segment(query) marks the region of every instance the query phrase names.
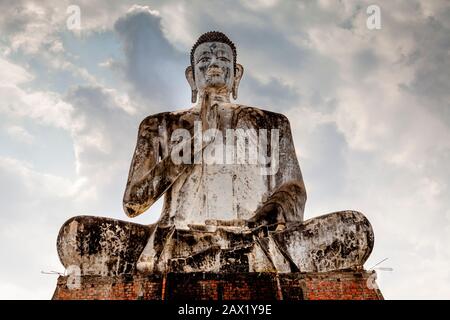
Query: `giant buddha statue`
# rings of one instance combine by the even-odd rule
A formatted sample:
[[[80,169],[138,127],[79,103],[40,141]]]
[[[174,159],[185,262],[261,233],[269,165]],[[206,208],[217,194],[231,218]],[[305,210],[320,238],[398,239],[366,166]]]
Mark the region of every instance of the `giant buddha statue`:
[[[114,275],[140,273],[191,272],[323,272],[347,269],[361,269],[373,248],[374,238],[371,225],[364,215],[356,211],[341,211],[327,214],[304,221],[304,210],[307,197],[288,118],[282,114],[236,103],[239,85],[244,73],[244,67],[237,63],[237,50],[232,41],[223,33],[214,31],[201,35],[190,51],[190,65],[184,71],[192,93],[192,106],[184,110],[150,115],[141,122],[123,199],[123,208],[128,217],[141,215],[163,195],[164,199],[161,215],[155,224],[143,225],[103,217],[79,216],[69,219],[62,227],[58,237],[58,253],[64,267],[77,266],[83,275]]]

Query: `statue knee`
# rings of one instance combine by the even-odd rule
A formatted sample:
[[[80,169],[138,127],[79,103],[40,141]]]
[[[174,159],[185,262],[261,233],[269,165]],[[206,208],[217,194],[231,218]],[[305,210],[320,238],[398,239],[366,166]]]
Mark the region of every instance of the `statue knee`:
[[[362,269],[365,262],[372,251],[374,243],[374,235],[373,230],[368,220],[362,213],[350,210],[331,213],[310,219],[302,223],[275,234],[273,236],[276,241],[291,258],[293,262],[301,272],[323,272],[347,269]],[[300,252],[298,248],[304,248]]]
[[[66,221],[59,231],[57,242],[57,249],[60,260],[66,269],[70,267],[77,267],[81,270],[81,275],[116,275],[130,273],[134,271],[136,262],[140,254],[144,248],[150,233],[148,226],[128,222],[114,219],[90,216],[77,216]]]

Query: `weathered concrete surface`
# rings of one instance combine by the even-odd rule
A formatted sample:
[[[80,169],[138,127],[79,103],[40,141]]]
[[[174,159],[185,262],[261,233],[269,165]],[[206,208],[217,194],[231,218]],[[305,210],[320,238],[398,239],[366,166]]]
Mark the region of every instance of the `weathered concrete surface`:
[[[147,252],[146,257],[150,258],[150,268],[143,273],[156,273],[175,272],[179,273],[204,272],[225,273],[230,272],[275,272],[279,273],[302,272],[324,272],[347,269],[361,269],[370,254],[374,244],[373,232],[369,222],[361,213],[353,211],[342,211],[315,218],[281,230],[270,230],[270,226],[247,227],[239,229],[232,225],[209,225],[210,230],[196,226],[191,230],[177,229],[173,226],[169,227],[152,226],[148,227],[117,220],[84,216],[73,218],[62,227],[58,239],[58,253],[64,266],[79,265],[83,274],[114,275],[133,273],[145,246],[151,245],[152,251]]]
[[[176,129],[187,129],[192,137],[196,135],[194,123],[202,120],[202,111],[200,107],[176,112],[166,112],[150,116],[143,120],[139,129],[137,144],[131,165],[124,198],[124,210],[131,218],[145,212],[160,196],[165,195],[163,209],[159,221],[159,225],[175,225],[177,229],[188,229],[188,224],[204,224],[207,219],[233,220],[255,218],[255,212],[263,220],[269,204],[284,207],[283,216],[272,215],[273,219],[281,218],[288,222],[302,222],[306,195],[303,179],[296,156],[289,121],[284,115],[247,106],[231,103],[218,102],[201,108],[214,109],[216,116],[214,127],[222,132],[223,146],[227,144],[226,131],[230,129],[236,130],[263,129],[267,130],[269,139],[271,130],[279,130],[279,158],[277,162],[278,170],[272,175],[261,175],[262,166],[257,164],[222,163],[212,164],[173,164],[170,154],[174,144],[171,138]],[[245,154],[246,150],[239,150],[236,146],[235,155]],[[248,145],[258,145],[257,136]],[[267,153],[271,153],[269,144]]]
[[[232,95],[235,100],[244,68],[236,62],[236,48],[229,38],[219,32],[210,32],[201,36],[192,49],[191,62],[185,73],[192,92],[192,102],[199,101],[191,109],[149,115],[140,125],[123,199],[123,209],[131,218],[144,212],[164,194],[164,206],[159,220],[153,226],[143,226],[113,219],[90,217],[74,217],[63,226],[58,237],[58,252],[64,267],[79,266],[83,275],[116,275],[140,273],[244,272],[284,273],[299,272],[323,272],[346,269],[361,269],[373,248],[373,232],[369,222],[361,213],[353,211],[337,212],[303,222],[304,209],[307,195],[296,153],[289,121],[284,115],[253,107],[229,102]],[[222,156],[214,152],[214,160],[223,160],[211,163],[205,160],[204,153],[217,142],[228,147],[228,131],[232,132],[232,140],[240,140],[236,132],[250,131],[244,148],[238,145],[231,153],[226,147]],[[227,161],[227,155],[236,160],[250,152],[251,147],[257,145],[261,137],[251,134],[259,130],[265,131],[266,149],[259,158],[270,159],[262,165],[258,163]],[[181,144],[188,155],[188,163],[174,161],[173,156],[179,141],[176,134],[180,129],[190,137]],[[207,135],[211,129],[215,130],[210,140],[197,142],[196,138]],[[270,164],[274,171],[262,170]],[[277,132],[273,141],[270,132]],[[202,161],[194,162],[199,154]]]
[[[136,262],[144,247],[151,231],[150,227],[118,220],[107,218],[87,216],[78,216],[70,219],[61,227],[57,240],[57,249],[60,260],[66,269],[70,266],[79,267],[82,275],[99,275],[108,276],[134,273]]]
[[[275,233],[271,235],[280,250],[286,253],[301,272],[324,272],[334,270],[353,268],[361,268],[369,256],[373,248],[374,242],[374,234],[371,225],[364,215],[355,211],[342,211],[334,214],[330,214],[314,218],[280,232]]]

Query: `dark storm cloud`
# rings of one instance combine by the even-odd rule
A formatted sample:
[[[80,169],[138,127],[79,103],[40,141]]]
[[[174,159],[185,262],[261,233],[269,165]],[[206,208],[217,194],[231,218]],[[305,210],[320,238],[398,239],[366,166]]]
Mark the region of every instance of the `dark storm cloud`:
[[[107,179],[111,178],[108,174],[108,170],[111,170],[119,163],[125,166],[131,153],[136,135],[137,126],[139,122],[139,117],[134,114],[130,114],[132,108],[126,98],[120,99],[117,93],[98,86],[78,86],[71,89],[66,96],[66,101],[70,103],[74,108],[73,119],[80,124],[75,127],[73,137],[75,141],[75,148],[79,165],[79,172],[82,176],[93,177],[97,176]]]
[[[152,12],[148,9],[140,7],[136,7],[127,14],[116,22],[114,28],[119,35],[122,42],[125,55],[125,60],[123,70],[126,77],[138,94],[151,104],[153,112],[170,109],[175,109],[184,103],[186,108],[189,90],[187,83],[184,77],[184,72],[189,60],[187,56],[180,53],[170,44],[163,34],[161,28],[161,19],[157,13]],[[186,96],[186,100],[181,98]]]
[[[450,55],[450,30],[449,25],[444,23],[450,21],[450,8],[441,13],[440,18],[431,16],[423,20],[417,25],[411,26],[413,30],[414,39],[417,43],[416,50],[406,58],[410,65],[416,68],[414,79],[408,84],[404,84],[403,88],[423,101],[427,108],[440,115],[450,126]]]

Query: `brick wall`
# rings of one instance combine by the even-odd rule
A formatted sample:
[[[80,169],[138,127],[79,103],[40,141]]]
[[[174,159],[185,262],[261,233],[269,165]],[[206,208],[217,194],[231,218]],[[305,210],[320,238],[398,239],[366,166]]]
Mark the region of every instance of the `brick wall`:
[[[179,299],[200,300],[228,300],[232,299],[241,300],[294,300],[361,299],[379,300],[383,298],[379,290],[367,285],[374,282],[369,280],[375,277],[373,272],[340,271],[325,273],[298,273],[282,274],[258,273],[229,273],[225,274],[205,273],[175,273],[161,274],[107,277],[95,276],[82,276],[80,289],[69,289],[67,282],[71,280],[65,276],[59,277],[53,299],[60,300],[78,299],[143,300],[175,300]]]

